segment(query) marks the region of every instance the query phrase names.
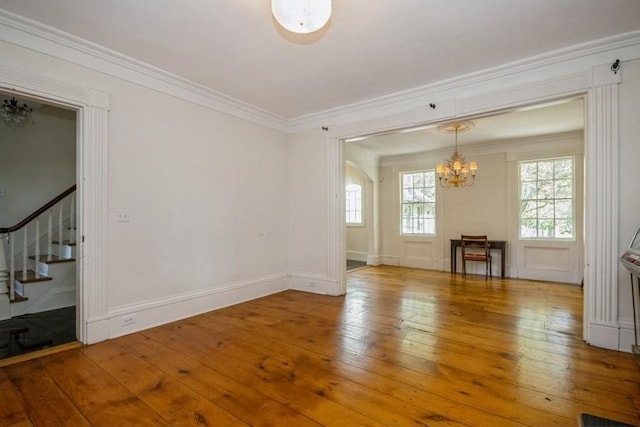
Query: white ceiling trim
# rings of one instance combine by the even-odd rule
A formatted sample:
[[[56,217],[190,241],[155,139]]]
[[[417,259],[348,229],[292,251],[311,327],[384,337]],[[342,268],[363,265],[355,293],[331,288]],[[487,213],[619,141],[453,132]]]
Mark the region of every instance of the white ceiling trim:
[[[90,69],[155,90],[193,102],[202,106],[281,131],[286,131],[288,123],[286,119],[228,96],[135,59],[46,25],[0,9],[0,40],[41,53],[65,60]]]
[[[572,61],[589,58],[592,64],[594,56],[627,49],[640,47],[640,31],[630,32],[577,45],[445,80],[432,84],[313,114],[290,119],[274,114],[117,52],[46,25],[0,9],[0,40],[54,57],[128,81],[261,125],[287,133],[293,133],[330,125],[337,125],[372,119],[425,108],[430,103],[441,103],[452,99],[451,91],[465,88],[471,97],[480,94],[479,90],[486,89],[486,85],[499,81],[503,87],[521,80],[522,74]],[[558,77],[570,70],[559,67]],[[632,58],[620,57],[621,62]],[[618,59],[608,57],[602,61]]]
[[[625,60],[636,59],[637,55],[616,58],[608,53],[637,49],[640,45],[640,31],[633,31],[549,52],[522,60],[505,64],[404,91],[328,110],[314,114],[299,117],[289,121],[289,134],[322,126],[339,125],[356,121],[369,120],[404,111],[409,111],[421,108],[425,110],[430,102],[436,104],[453,99],[452,91],[463,88],[469,91],[468,97],[482,97],[481,93],[487,90],[487,84],[492,84],[496,87],[507,87],[511,85],[522,84],[521,75],[536,70],[555,68],[556,78],[566,79],[566,75],[576,73],[568,67],[562,67],[563,63],[585,59],[586,66],[581,67],[582,71],[590,66],[600,65],[604,62],[598,63],[596,58],[606,56],[603,61]]]

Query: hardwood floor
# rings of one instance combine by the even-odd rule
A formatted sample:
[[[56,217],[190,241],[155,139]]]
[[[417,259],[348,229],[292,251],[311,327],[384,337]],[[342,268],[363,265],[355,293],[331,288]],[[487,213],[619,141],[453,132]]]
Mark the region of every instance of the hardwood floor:
[[[582,290],[576,286],[553,283],[496,279],[485,281],[484,276],[452,276],[448,273],[393,267],[375,267],[348,273],[348,295],[335,297],[288,291],[106,342],[0,368],[0,425],[83,425],[106,426],[150,425],[357,426],[576,426],[580,413],[588,413],[635,425],[640,424],[640,368],[630,354],[589,347],[581,340]]]

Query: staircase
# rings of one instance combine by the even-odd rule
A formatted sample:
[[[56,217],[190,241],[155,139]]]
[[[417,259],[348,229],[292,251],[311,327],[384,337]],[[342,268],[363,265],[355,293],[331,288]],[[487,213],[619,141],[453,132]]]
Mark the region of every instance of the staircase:
[[[76,297],[75,185],[43,206],[13,227],[0,228],[0,236],[3,240],[0,245],[0,321],[29,313],[36,313],[75,305]]]

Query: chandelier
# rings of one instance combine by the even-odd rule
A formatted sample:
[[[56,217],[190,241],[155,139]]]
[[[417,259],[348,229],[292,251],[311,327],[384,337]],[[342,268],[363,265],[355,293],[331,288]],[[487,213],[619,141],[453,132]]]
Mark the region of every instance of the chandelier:
[[[455,149],[450,158],[446,160],[444,164],[437,164],[436,171],[441,186],[446,188],[471,186],[474,184],[477,167],[476,161],[467,162],[464,156],[461,155],[458,150],[458,132],[468,131],[475,125],[472,121],[463,122],[440,126],[438,129],[443,132],[451,133],[455,132]]]
[[[5,99],[0,107],[0,118],[8,125],[13,128],[20,128],[25,126],[29,121],[32,108],[30,108],[25,104],[19,105],[18,101],[14,96],[10,99]]]
[[[280,25],[291,32],[304,34],[316,31],[323,27],[329,20],[331,13],[331,0],[272,0],[272,13]]]

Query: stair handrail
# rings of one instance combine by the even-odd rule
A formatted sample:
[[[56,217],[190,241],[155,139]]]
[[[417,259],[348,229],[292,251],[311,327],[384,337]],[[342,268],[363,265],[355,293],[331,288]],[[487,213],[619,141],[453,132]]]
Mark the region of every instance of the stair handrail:
[[[42,214],[62,200],[67,196],[72,193],[77,189],[75,184],[57,196],[50,201],[45,204],[34,212],[21,221],[15,225],[10,227],[0,227],[0,234],[10,233],[14,231],[19,230]]]

